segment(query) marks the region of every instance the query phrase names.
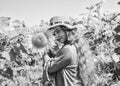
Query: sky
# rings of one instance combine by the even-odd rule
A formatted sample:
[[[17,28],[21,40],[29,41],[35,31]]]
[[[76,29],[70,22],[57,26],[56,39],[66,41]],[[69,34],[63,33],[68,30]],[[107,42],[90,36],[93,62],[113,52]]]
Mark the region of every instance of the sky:
[[[7,17],[11,17],[13,19],[17,19],[25,21],[26,25],[31,26],[38,24],[39,24],[41,20],[49,21],[50,18],[54,16],[67,16],[76,17],[80,16],[81,13],[85,13],[88,12],[85,8],[100,1],[101,1],[101,0],[0,0],[0,17],[5,16]],[[118,1],[120,1],[120,0],[102,0],[103,1],[104,2],[101,9],[102,9],[102,11],[116,12],[120,12],[120,5],[117,4]]]

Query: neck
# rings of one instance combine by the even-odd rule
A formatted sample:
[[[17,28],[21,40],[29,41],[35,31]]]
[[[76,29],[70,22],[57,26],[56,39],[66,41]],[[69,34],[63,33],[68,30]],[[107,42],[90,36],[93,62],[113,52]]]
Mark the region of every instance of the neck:
[[[64,46],[65,45],[71,44],[71,42],[67,40],[64,42]]]

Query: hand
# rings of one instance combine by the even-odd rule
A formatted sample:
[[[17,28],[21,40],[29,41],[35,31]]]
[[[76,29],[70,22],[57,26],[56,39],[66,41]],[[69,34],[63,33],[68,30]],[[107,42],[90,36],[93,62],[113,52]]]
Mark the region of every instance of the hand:
[[[48,61],[49,61],[50,57],[46,54],[44,54],[43,57],[43,66],[42,64],[43,68]]]
[[[43,57],[44,62],[47,62],[50,58],[46,53]]]

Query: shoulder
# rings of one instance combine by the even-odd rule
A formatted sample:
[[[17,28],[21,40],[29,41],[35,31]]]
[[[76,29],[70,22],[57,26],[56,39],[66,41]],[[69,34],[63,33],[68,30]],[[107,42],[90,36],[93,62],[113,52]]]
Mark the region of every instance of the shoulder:
[[[74,45],[65,45],[61,51],[61,52],[65,53],[69,53],[70,54],[74,51],[76,51],[76,49]]]
[[[70,45],[66,45],[59,51],[58,56],[61,55],[70,55],[71,52]]]
[[[69,45],[65,45],[61,51],[70,51],[71,46]]]

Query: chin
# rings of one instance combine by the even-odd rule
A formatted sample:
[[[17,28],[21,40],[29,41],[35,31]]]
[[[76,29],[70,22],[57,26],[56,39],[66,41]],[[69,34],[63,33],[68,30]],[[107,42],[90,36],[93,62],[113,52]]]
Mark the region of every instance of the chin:
[[[62,43],[66,42],[63,40],[58,41],[61,43]]]

